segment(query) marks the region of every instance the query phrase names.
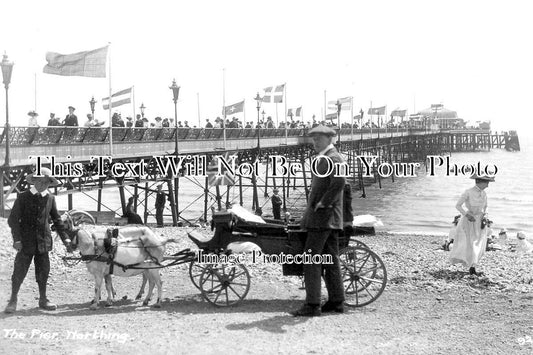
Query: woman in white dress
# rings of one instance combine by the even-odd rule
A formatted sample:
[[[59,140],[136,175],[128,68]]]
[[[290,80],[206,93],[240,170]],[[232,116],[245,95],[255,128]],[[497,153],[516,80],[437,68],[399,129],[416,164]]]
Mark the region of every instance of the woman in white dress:
[[[475,268],[486,250],[487,236],[488,228],[481,224],[487,208],[487,196],[484,190],[488,187],[489,182],[494,182],[494,178],[492,177],[474,175],[470,178],[475,179],[475,186],[463,192],[456,205],[457,210],[462,214],[457,225],[454,246],[450,254],[450,261],[452,264],[461,263],[469,268],[469,274],[479,276],[483,273],[477,272]],[[466,212],[463,208],[464,204],[466,207]]]

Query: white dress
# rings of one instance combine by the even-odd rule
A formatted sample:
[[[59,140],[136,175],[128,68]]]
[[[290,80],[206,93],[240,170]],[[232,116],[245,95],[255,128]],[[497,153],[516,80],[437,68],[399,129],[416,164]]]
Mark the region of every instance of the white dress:
[[[481,221],[487,208],[487,197],[485,192],[476,186],[474,186],[463,193],[457,203],[456,208],[460,211],[462,215],[458,223],[455,231],[456,233],[453,248],[450,254],[450,261],[452,264],[461,263],[467,267],[475,267],[483,255],[486,249],[488,226],[481,230]],[[475,218],[475,222],[470,222],[465,215],[469,211]],[[466,207],[467,211],[462,209],[463,203]]]

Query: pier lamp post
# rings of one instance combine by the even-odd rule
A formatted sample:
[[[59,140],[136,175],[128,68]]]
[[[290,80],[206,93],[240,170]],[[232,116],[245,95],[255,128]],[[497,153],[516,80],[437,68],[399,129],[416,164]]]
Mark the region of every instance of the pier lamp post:
[[[141,111],[141,115],[143,119],[144,117],[144,112],[146,108],[143,103],[141,103],[140,109]]]
[[[364,112],[361,108],[360,111],[360,122],[359,127],[361,131],[360,130],[361,136],[361,142],[363,139],[363,127],[362,123],[364,114]]]
[[[179,93],[180,87],[178,87],[174,78],[170,87],[169,85],[169,89],[171,89],[173,94],[173,99],[175,111],[175,125],[176,129],[175,134],[175,154],[177,158],[178,152],[178,141],[177,106],[177,102],[179,98]],[[175,212],[173,218],[173,223],[176,227],[179,217],[178,197],[179,193],[179,178],[177,175],[174,179],[175,190],[174,188]]]
[[[176,85],[176,82],[174,78],[171,86],[168,87],[172,90],[173,96],[173,100],[175,108],[175,121],[176,125],[175,144],[175,150],[177,156],[178,150],[178,138],[177,111],[177,102],[179,97],[179,93],[180,87]]]
[[[9,61],[8,60],[8,56],[4,52],[3,58],[0,64],[2,72],[3,78],[3,82],[5,87],[6,99],[6,117],[5,132],[6,150],[5,157],[5,161],[4,165],[9,167],[10,163],[10,151],[9,132],[10,128],[9,121],[8,98],[8,92],[9,86],[11,79],[12,71],[14,63]],[[0,178],[4,179],[1,175]]]
[[[262,99],[262,96],[261,98],[258,92],[256,96],[254,99],[255,101],[256,99],[257,117],[257,141],[258,153],[259,155],[260,143],[260,111]]]
[[[94,99],[94,95],[89,102],[92,115],[93,119],[95,119],[94,115],[95,109],[95,105],[97,101]]]

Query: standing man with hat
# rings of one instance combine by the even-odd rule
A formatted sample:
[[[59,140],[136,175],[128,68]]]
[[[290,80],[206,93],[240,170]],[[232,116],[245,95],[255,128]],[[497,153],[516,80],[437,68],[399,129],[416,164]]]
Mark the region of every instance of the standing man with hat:
[[[74,115],[75,108],[73,106],[69,106],[68,108],[69,112],[64,121],[64,125],[67,126],[78,126],[78,120],[76,115]]]
[[[280,220],[281,218],[281,210],[282,200],[280,196],[278,195],[279,191],[279,189],[274,187],[273,192],[273,196],[271,197],[272,209],[274,219]]]
[[[157,185],[157,192],[155,205],[156,211],[156,217],[157,227],[159,228],[164,227],[163,217],[164,207],[165,209],[166,196],[164,192],[162,190],[162,184]]]
[[[343,228],[343,191],[345,183],[345,177],[334,175],[334,169],[329,175],[325,175],[329,166],[328,161],[335,163],[343,163],[343,159],[332,143],[336,133],[333,129],[323,126],[317,126],[308,133],[313,139],[314,150],[318,153],[315,159],[310,193],[308,199],[308,204],[300,224],[301,228],[307,231],[307,238],[305,243],[304,252],[313,255],[331,255],[332,264],[326,264],[312,263],[303,265],[306,294],[306,301],[302,308],[291,313],[295,316],[320,316],[322,312],[331,312],[344,313],[344,291],[339,259],[338,240],[339,233]],[[321,279],[323,268],[325,282],[328,293],[328,300],[321,308]]]
[[[48,193],[48,187],[59,185],[58,180],[52,176],[51,169],[41,168],[39,177],[34,173],[28,175],[26,179],[28,183],[33,185],[30,189],[19,194],[13,205],[8,221],[13,237],[13,247],[17,250],[12,278],[12,289],[10,301],[5,309],[5,313],[11,313],[16,312],[18,292],[33,259],[35,267],[35,273],[39,291],[39,307],[48,310],[56,310],[56,305],[50,302],[47,297],[47,284],[50,268],[49,253],[52,249],[52,239],[49,218],[53,221],[56,230],[66,247],[70,252],[70,240],[64,230],[64,226],[58,213],[54,196]]]
[[[485,225],[484,221],[487,208],[487,196],[484,190],[488,187],[489,183],[495,181],[494,177],[484,176],[473,174],[470,178],[475,180],[475,186],[464,191],[456,204],[456,208],[461,214],[455,230],[454,245],[449,257],[452,264],[460,263],[469,268],[469,275],[481,276],[482,272],[477,272],[475,268],[486,250],[487,236],[487,232],[489,228]],[[466,212],[463,208],[463,203],[467,209]]]

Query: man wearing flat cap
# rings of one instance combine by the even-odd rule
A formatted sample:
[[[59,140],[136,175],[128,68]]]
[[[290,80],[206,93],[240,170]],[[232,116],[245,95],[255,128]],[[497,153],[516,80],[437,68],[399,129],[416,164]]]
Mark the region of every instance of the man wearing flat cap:
[[[56,230],[66,247],[70,252],[70,240],[64,231],[64,227],[57,209],[54,196],[48,193],[48,187],[58,185],[58,180],[52,176],[51,169],[41,168],[38,176],[36,172],[28,175],[26,179],[28,183],[33,185],[31,188],[19,194],[14,204],[8,219],[8,223],[11,229],[13,240],[13,247],[17,250],[12,278],[12,289],[10,299],[4,313],[11,313],[16,312],[18,292],[33,259],[35,270],[35,275],[39,290],[39,307],[48,310],[56,310],[56,305],[50,302],[47,297],[47,281],[50,270],[49,252],[52,248],[52,239],[49,218],[53,221]]]
[[[335,163],[342,163],[343,159],[332,143],[336,133],[333,129],[323,126],[317,126],[308,133],[313,139],[314,149],[317,153],[315,164],[316,168],[311,170],[313,174],[310,193],[308,199],[308,204],[300,225],[302,229],[307,231],[307,238],[303,252],[314,255],[331,255],[332,264],[326,264],[312,263],[303,265],[306,294],[306,301],[302,308],[291,313],[295,316],[320,316],[322,312],[329,312],[344,313],[344,290],[340,267],[338,247],[338,239],[339,233],[343,228],[343,191],[345,183],[345,177],[335,175],[334,168],[332,174],[326,175],[328,168],[328,161]],[[324,269],[324,278],[328,294],[328,301],[321,307],[321,285],[322,269]]]
[[[64,121],[64,125],[67,126],[73,126],[77,127],[78,125],[78,121],[77,117],[74,113],[75,109],[73,106],[69,106],[68,108],[69,112]]]

